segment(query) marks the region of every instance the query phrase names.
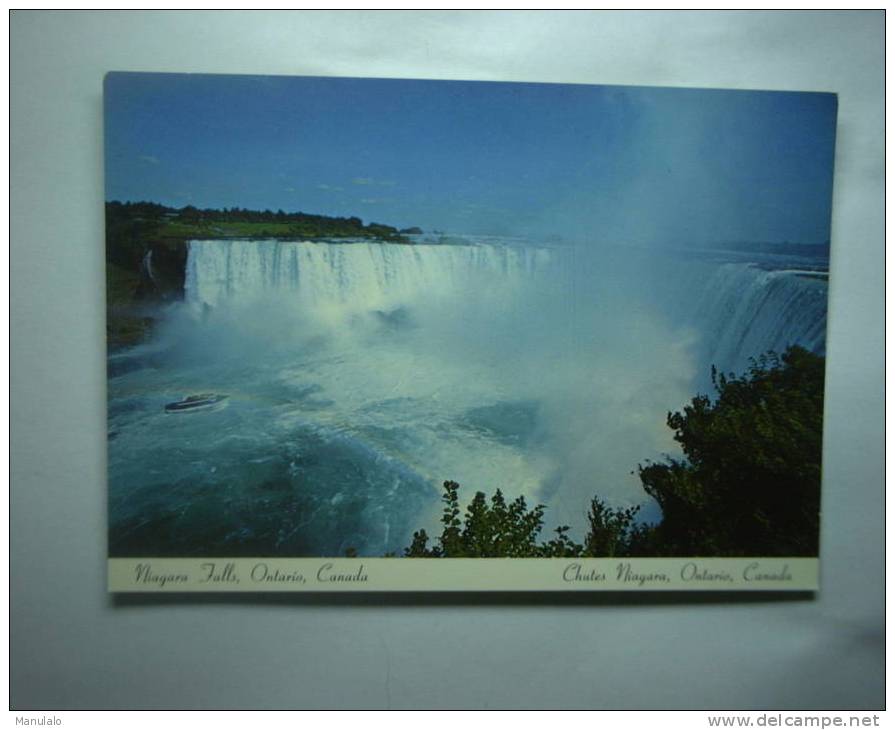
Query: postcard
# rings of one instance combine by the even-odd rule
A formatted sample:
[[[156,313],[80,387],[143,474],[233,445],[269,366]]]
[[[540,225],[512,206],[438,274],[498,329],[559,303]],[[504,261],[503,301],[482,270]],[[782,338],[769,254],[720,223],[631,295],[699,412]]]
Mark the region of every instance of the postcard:
[[[417,80],[136,73],[113,73],[105,78],[105,125],[108,423],[108,572],[110,591],[808,591],[817,590],[828,272],[837,97],[828,93]]]

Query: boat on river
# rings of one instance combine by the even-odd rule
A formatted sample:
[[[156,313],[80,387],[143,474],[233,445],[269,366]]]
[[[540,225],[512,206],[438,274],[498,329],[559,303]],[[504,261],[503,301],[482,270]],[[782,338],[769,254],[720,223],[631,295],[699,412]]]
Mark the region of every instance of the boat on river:
[[[172,402],[165,405],[164,409],[166,413],[185,413],[201,411],[217,410],[226,406],[227,402],[228,396],[223,394],[207,393],[202,393],[188,396],[179,401]]]

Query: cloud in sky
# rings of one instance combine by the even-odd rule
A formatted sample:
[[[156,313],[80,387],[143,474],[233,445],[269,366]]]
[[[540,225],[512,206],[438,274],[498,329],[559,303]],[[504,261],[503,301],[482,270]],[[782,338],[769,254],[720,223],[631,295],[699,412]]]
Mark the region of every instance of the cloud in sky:
[[[157,157],[150,155],[140,155],[139,158],[140,161],[151,164],[156,165],[160,163],[160,161]]]
[[[356,177],[352,179],[352,184],[362,186],[393,187],[396,183],[390,180],[384,180],[368,177]]]
[[[319,190],[334,192],[338,192],[343,190],[343,187],[331,185],[327,184],[321,183],[316,186]]]
[[[359,201],[363,204],[388,204],[394,202],[394,198],[363,198]]]

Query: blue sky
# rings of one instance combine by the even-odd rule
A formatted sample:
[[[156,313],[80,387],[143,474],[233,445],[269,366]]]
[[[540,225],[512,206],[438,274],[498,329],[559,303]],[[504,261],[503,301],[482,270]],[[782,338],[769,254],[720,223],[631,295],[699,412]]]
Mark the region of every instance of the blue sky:
[[[696,90],[572,85],[317,78],[116,73],[107,75],[105,87],[106,199],[151,200],[173,206],[264,208],[358,217],[368,221],[456,232],[537,235],[553,233],[573,239],[656,244],[735,240],[822,242],[828,239],[837,98],[832,94]]]

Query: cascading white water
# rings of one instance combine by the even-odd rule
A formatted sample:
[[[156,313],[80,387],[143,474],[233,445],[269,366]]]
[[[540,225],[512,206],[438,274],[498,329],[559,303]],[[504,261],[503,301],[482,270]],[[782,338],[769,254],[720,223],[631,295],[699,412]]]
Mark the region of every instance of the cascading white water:
[[[251,303],[261,297],[288,296],[291,303],[307,311],[335,307],[344,312],[387,311],[423,298],[433,298],[447,294],[457,299],[464,290],[477,287],[497,287],[521,282],[553,264],[553,271],[567,276],[575,264],[565,251],[531,247],[513,247],[496,244],[456,245],[414,245],[373,242],[331,243],[240,240],[207,240],[190,242],[185,284],[187,302],[215,307],[227,304]],[[822,354],[825,342],[827,282],[823,273],[793,269],[766,269],[751,263],[714,264],[707,275],[704,263],[696,267],[700,274],[680,277],[685,284],[675,295],[687,298],[682,324],[695,324],[701,344],[700,357],[706,370],[710,363],[725,371],[740,371],[750,359],[770,350],[781,352],[794,343]]]
[[[693,317],[700,331],[704,357],[722,371],[737,372],[746,366],[749,360],[771,350],[781,354],[788,346],[797,344],[822,355],[825,347],[827,291],[827,281],[824,273],[794,269],[767,270],[753,264],[727,263],[717,267],[694,298]]]
[[[250,302],[262,295],[289,294],[304,307],[341,306],[349,310],[388,310],[418,296],[459,291],[487,277],[494,283],[531,274],[550,260],[550,253],[546,249],[509,247],[494,245],[416,245],[359,242],[347,243],[330,243],[230,240],[190,241],[185,283],[187,302],[217,306],[225,302]]]

